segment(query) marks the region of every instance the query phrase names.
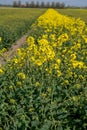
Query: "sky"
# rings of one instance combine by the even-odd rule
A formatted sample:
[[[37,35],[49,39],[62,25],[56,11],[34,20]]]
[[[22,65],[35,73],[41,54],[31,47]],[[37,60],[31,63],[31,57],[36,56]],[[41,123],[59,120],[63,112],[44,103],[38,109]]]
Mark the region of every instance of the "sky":
[[[36,1],[34,2],[38,1],[42,2],[40,1],[49,2],[47,1],[51,2],[53,1],[56,2],[60,2],[60,3],[64,2],[65,4],[65,5],[78,6],[87,6],[87,0],[25,0],[21,0],[21,3],[25,3],[27,1],[27,2]],[[14,0],[0,0],[0,4],[12,4]],[[17,1],[18,0],[16,0],[16,1]]]

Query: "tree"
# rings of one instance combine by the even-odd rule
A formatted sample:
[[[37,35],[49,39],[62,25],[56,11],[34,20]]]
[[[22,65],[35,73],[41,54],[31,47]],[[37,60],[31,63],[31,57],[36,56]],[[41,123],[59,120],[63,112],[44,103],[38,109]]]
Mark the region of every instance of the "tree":
[[[64,2],[60,4],[60,8],[65,8],[65,3]]]
[[[54,8],[56,7],[54,0],[51,4],[51,7]]]
[[[40,7],[40,5],[38,1],[36,3],[36,8]]]
[[[50,2],[47,2],[46,7],[49,8],[50,8]]]
[[[18,6],[17,1],[13,1],[13,7],[17,7]]]
[[[35,6],[35,5],[34,1],[31,1],[30,6],[32,8],[36,7]]]
[[[18,3],[18,7],[21,7],[21,1],[19,0]]]
[[[40,7],[43,8],[45,7],[45,4],[42,0]]]
[[[26,7],[29,7],[29,2],[27,2],[25,3]]]
[[[56,8],[60,8],[60,3],[58,2],[56,2]]]

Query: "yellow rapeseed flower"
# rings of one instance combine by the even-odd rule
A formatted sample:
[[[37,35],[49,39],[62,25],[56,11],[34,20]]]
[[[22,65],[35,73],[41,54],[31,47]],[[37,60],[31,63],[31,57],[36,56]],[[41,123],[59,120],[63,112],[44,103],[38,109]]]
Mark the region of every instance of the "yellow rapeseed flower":
[[[36,87],[40,86],[40,84],[41,83],[37,82],[35,84]]]
[[[26,77],[24,73],[22,72],[18,73],[17,76],[21,79],[25,79]]]
[[[62,60],[58,59],[55,61],[59,64],[62,62],[60,61]]]
[[[17,58],[14,58],[13,61],[16,65],[19,61]]]
[[[4,72],[1,68],[0,70],[0,74],[4,74]]]
[[[30,36],[27,38],[27,43],[31,43],[34,44],[34,37]]]
[[[45,97],[48,95],[46,93],[41,93],[43,94],[40,96]]]
[[[79,69],[84,68],[84,62],[78,61],[73,61],[72,64],[74,68],[81,68]]]
[[[2,37],[0,37],[0,42],[2,42]]]
[[[57,70],[58,77],[60,77],[62,74],[60,70]]]
[[[15,99],[10,99],[10,103],[13,104],[16,102]]]
[[[13,90],[13,86],[12,85],[8,87],[10,88],[8,89]]]
[[[49,86],[47,89],[48,94],[49,93],[51,92],[51,88]]]
[[[18,81],[17,82],[17,86],[21,87],[22,86],[22,82]]]
[[[35,60],[35,65],[36,63],[39,67],[40,66],[44,63],[40,61],[42,60],[37,59],[39,60]]]
[[[72,59],[70,60],[75,60],[76,58],[76,54],[71,54],[70,58]]]

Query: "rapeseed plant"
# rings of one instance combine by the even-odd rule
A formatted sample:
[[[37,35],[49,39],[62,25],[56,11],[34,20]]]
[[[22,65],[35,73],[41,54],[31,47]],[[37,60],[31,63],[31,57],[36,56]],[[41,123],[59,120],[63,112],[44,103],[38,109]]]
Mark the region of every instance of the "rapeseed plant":
[[[0,110],[2,111],[1,116],[1,123],[4,130],[7,125],[10,129],[16,130],[14,129],[33,129],[37,130],[42,129],[48,129],[52,130],[63,129],[75,129],[86,130],[87,126],[86,124],[87,116],[87,112],[86,114],[87,108],[87,78],[87,45],[86,41],[87,29],[86,24],[81,20],[59,14],[56,10],[49,9],[42,15],[41,15],[31,27],[33,31],[26,40],[26,46],[23,48],[17,50],[18,55],[13,58],[5,67],[0,69],[1,73],[4,71],[3,75],[0,75],[1,95],[1,99],[2,105],[1,103]],[[5,111],[5,115],[3,118],[3,111]],[[4,110],[3,108],[4,105]],[[11,118],[8,117],[13,117]]]

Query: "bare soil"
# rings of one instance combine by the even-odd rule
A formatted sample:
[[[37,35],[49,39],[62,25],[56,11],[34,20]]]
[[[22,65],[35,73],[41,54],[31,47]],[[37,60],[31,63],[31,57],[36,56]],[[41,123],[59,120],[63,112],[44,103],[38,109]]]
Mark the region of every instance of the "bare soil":
[[[23,36],[21,38],[15,42],[9,50],[4,53],[2,57],[0,57],[0,63],[1,65],[5,65],[6,63],[5,58],[6,60],[6,56],[9,60],[15,55],[16,55],[18,47],[19,48],[26,42],[27,34]]]

